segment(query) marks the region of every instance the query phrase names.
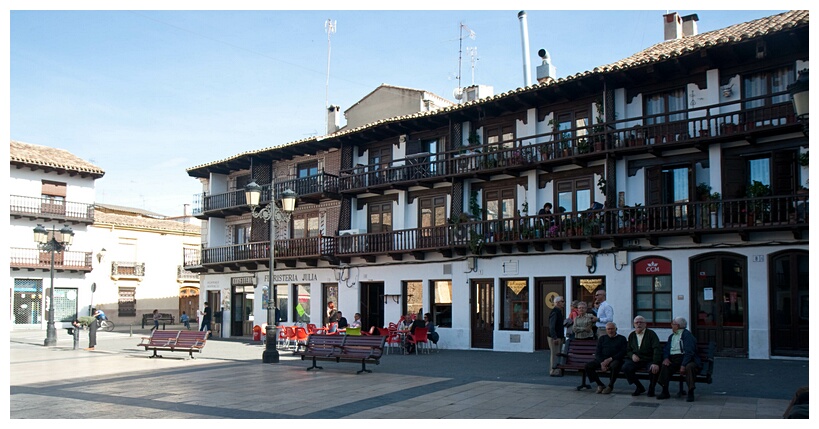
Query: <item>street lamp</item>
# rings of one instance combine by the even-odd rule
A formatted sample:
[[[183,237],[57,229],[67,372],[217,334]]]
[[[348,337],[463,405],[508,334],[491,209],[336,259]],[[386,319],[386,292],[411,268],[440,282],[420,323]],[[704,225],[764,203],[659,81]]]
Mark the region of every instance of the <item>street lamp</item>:
[[[56,346],[57,339],[56,336],[54,305],[54,275],[55,253],[59,253],[65,251],[73,243],[74,232],[67,224],[57,232],[56,227],[52,226],[52,230],[48,231],[43,225],[39,224],[34,229],[34,239],[40,251],[45,251],[50,253],[50,283],[48,313],[47,332],[47,336],[44,342],[44,346],[51,347]]]
[[[803,132],[807,138],[808,134],[809,99],[809,82],[808,69],[804,69],[798,73],[798,79],[787,88],[792,100],[797,119],[803,124]]]
[[[276,222],[289,223],[296,202],[297,194],[288,188],[281,194],[281,209],[277,206],[275,198],[271,198],[269,204],[262,208],[258,208],[262,188],[253,181],[246,186],[245,191],[246,200],[251,209],[252,217],[262,219],[266,222],[270,221],[269,281],[269,296],[267,310],[266,345],[263,355],[263,363],[279,363],[279,356],[276,346],[276,339],[274,315],[275,304],[274,299],[274,277],[275,237]],[[271,184],[271,195],[273,189]]]

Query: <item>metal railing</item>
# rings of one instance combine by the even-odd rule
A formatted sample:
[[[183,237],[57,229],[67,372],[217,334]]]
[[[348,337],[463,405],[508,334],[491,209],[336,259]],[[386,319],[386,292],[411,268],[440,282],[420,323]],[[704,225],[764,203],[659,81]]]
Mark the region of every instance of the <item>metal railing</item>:
[[[58,219],[75,221],[85,223],[92,223],[94,220],[94,205],[92,204],[67,201],[56,201],[46,198],[42,198],[10,195],[10,214],[13,216],[23,216],[48,219]]]
[[[30,249],[26,248],[10,248],[10,267],[14,268],[33,269],[50,269],[51,257],[50,252],[43,252],[35,248]],[[54,263],[55,269],[62,270],[69,270],[92,271],[92,252],[68,251],[54,253],[55,260]]]
[[[111,267],[111,275],[113,278],[128,277],[140,278],[145,276],[145,263],[126,261],[113,261]]]

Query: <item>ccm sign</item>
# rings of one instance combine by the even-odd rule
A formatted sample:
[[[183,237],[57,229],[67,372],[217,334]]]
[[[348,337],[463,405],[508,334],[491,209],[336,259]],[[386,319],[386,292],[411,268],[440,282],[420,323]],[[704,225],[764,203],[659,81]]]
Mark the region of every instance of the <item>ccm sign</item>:
[[[668,260],[657,258],[647,258],[640,261],[635,264],[635,275],[671,275],[671,264]]]

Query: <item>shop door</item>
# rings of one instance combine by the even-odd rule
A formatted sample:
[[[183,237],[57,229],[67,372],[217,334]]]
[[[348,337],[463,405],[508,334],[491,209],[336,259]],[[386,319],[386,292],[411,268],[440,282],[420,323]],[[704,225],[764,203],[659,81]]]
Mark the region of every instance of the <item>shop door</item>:
[[[548,338],[549,330],[549,317],[554,306],[554,299],[558,296],[565,296],[565,280],[562,278],[551,278],[547,279],[537,279],[536,305],[535,324],[536,328],[535,335],[535,350],[549,350]]]
[[[692,319],[689,323],[689,328],[699,342],[716,342],[717,356],[732,357],[747,357],[748,353],[747,340],[748,336],[747,323],[747,265],[745,257],[731,254],[711,254],[692,260],[692,270],[693,288],[697,298],[692,304]]]
[[[234,286],[233,289],[231,311],[231,336],[243,336],[252,334],[252,323],[249,319],[252,314],[253,306],[253,286]]]
[[[471,312],[472,316],[471,325],[471,347],[493,349],[494,317],[494,286],[492,280],[472,280],[471,291]]]
[[[808,283],[809,279],[808,274],[809,266],[808,253],[799,251],[788,251],[770,256],[770,314],[771,326],[770,330],[772,355],[787,356],[808,357],[809,353]]]
[[[361,289],[360,304],[362,320],[362,331],[369,331],[370,327],[374,326],[379,327],[385,327],[384,308],[384,285],[381,281],[377,283],[361,283]]]

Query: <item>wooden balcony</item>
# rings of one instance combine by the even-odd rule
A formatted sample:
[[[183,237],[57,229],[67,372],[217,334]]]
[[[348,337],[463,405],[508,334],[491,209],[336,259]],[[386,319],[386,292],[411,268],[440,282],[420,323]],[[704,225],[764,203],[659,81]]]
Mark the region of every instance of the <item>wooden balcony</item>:
[[[613,248],[627,248],[636,240],[645,239],[652,245],[659,245],[662,237],[689,237],[693,243],[700,243],[706,234],[737,234],[741,240],[749,241],[753,233],[784,231],[791,233],[795,239],[807,239],[809,211],[808,195],[783,196],[726,200],[715,202],[693,202],[584,211],[545,216],[526,216],[510,219],[464,222],[439,226],[335,237],[319,237],[276,241],[276,262],[292,268],[299,262],[315,267],[320,259],[331,263],[348,262],[355,256],[373,263],[379,255],[387,255],[396,260],[402,260],[405,254],[422,261],[429,252],[441,253],[444,257],[485,254],[543,252],[548,248],[560,251],[565,248],[580,249],[586,242],[590,248],[599,249],[608,241]],[[203,271],[210,268],[219,271],[244,269],[254,270],[269,263],[268,241],[204,249],[201,265]]]
[[[94,220],[94,205],[90,204],[66,201],[57,203],[52,200],[44,198],[30,197],[10,195],[10,215],[14,218],[25,218],[33,220],[42,220],[46,222],[53,222],[81,224],[92,224]]]
[[[10,248],[10,268],[13,270],[27,270],[31,271],[38,270],[49,271],[51,266],[51,256],[50,252],[43,252],[35,248],[31,249],[23,248]],[[57,253],[54,254],[54,268],[56,272],[92,272],[92,252],[68,251]]]
[[[455,177],[488,180],[495,174],[518,176],[523,172],[534,168],[550,172],[554,167],[572,164],[584,167],[590,162],[611,156],[618,157],[646,153],[661,157],[664,152],[692,147],[706,153],[709,145],[728,141],[745,140],[753,144],[762,137],[778,134],[801,131],[801,124],[796,121],[791,102],[772,104],[786,93],[778,94],[735,102],[705,106],[662,115],[651,115],[520,137],[510,141],[431,154],[422,154],[392,161],[388,164],[361,165],[340,171],[339,185],[341,193],[354,194],[366,192],[381,194],[387,189],[406,189],[412,186],[432,187],[435,183]],[[762,103],[762,107],[743,107]]]
[[[276,181],[273,187],[278,196],[287,189],[297,192],[299,200],[310,203],[317,203],[323,200],[340,198],[339,191],[338,176],[325,173],[302,178]],[[201,194],[198,199],[200,206],[194,208],[193,213],[197,218],[204,219],[211,217],[224,217],[230,215],[240,215],[249,211],[245,198],[245,189],[240,189],[218,194]],[[267,204],[271,199],[271,185],[263,185],[259,204]]]

